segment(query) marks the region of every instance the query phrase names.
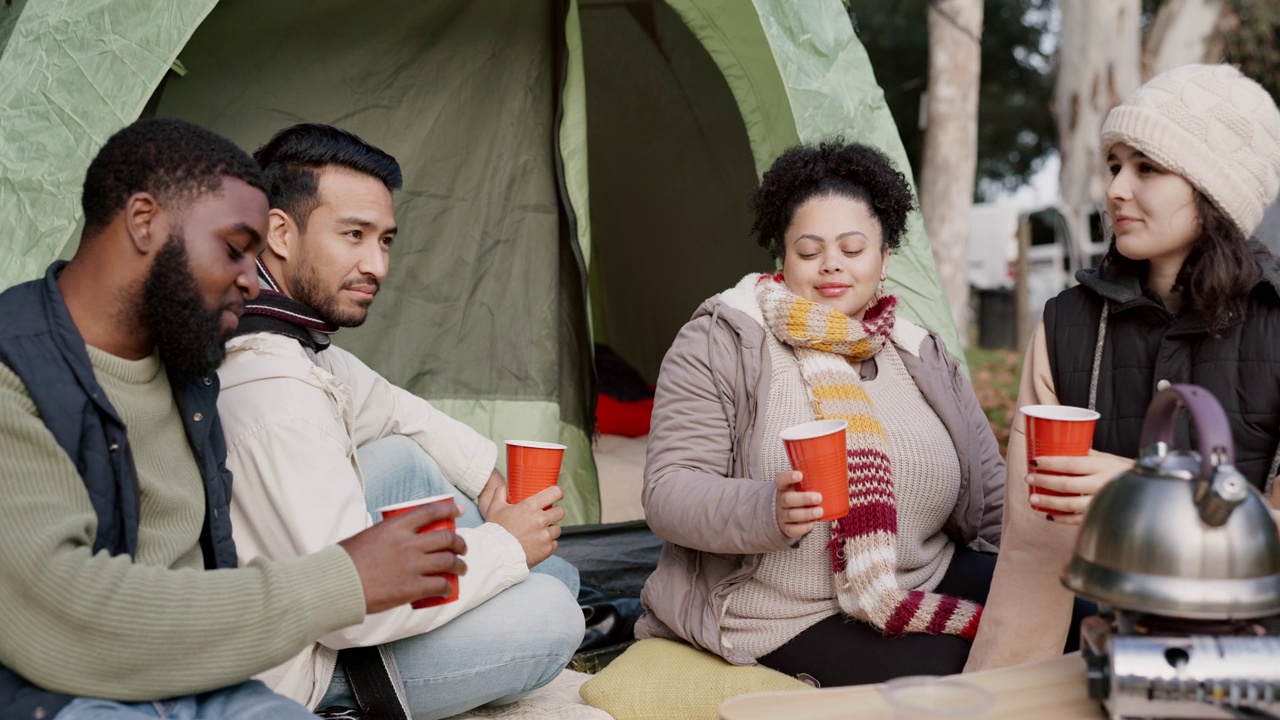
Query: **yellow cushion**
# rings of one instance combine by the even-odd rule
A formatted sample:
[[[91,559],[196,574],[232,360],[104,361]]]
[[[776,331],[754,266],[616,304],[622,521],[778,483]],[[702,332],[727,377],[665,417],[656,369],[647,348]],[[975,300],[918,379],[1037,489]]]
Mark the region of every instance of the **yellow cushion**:
[[[719,704],[730,698],[751,692],[811,689],[806,683],[762,666],[736,666],[710,653],[698,650],[684,643],[661,639],[645,639],[636,643],[580,688],[581,697],[589,704],[607,712],[618,720],[717,720]]]

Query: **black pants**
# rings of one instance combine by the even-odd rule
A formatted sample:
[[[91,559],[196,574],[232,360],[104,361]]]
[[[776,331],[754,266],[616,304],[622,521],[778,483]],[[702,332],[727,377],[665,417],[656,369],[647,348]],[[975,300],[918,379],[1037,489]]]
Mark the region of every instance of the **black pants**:
[[[805,674],[817,680],[822,687],[875,683],[906,675],[941,675],[959,673],[967,660],[972,642],[955,636],[917,633],[887,637],[870,625],[839,613],[811,626],[777,650],[757,659],[760,664],[793,676]],[[950,564],[935,592],[982,603],[986,602],[996,562],[996,555],[957,548]]]
[[[805,630],[779,649],[758,659],[760,664],[792,676],[807,674],[826,687],[876,683],[907,675],[944,675],[962,672],[972,645],[969,641],[950,635],[910,634],[887,638],[867,623],[855,620],[841,613],[825,619]],[[950,565],[935,592],[986,604],[996,561],[996,555],[957,548]],[[1097,604],[1076,597],[1064,654],[1079,649],[1079,625],[1083,617],[1098,613]]]

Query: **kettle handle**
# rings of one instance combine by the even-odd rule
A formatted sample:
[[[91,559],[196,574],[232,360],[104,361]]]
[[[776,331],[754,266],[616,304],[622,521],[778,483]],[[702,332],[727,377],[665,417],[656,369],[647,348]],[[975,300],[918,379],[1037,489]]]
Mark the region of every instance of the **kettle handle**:
[[[1201,476],[1207,479],[1213,476],[1215,468],[1220,465],[1234,465],[1234,449],[1229,422],[1222,407],[1213,395],[1203,388],[1193,384],[1174,384],[1157,394],[1151,403],[1145,416],[1141,434],[1141,447],[1148,447],[1157,442],[1172,443],[1176,417],[1179,409],[1185,407],[1189,413],[1195,426],[1201,459]]]

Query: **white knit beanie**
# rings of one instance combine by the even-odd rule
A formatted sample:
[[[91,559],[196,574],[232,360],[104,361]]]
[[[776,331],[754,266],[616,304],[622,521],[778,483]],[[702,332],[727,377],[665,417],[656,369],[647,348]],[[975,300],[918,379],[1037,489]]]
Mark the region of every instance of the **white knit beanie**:
[[[1101,145],[1105,155],[1115,143],[1125,142],[1168,170],[1183,176],[1229,217],[1247,237],[1258,227],[1265,211],[1280,191],[1280,112],[1268,92],[1230,65],[1187,65],[1164,72],[1148,81],[1126,102],[1111,110],[1102,126]]]

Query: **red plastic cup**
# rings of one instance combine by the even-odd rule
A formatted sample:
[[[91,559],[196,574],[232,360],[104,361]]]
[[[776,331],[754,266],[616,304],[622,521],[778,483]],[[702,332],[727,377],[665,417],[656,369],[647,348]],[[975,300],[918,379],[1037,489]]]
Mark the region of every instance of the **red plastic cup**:
[[[819,492],[822,496],[822,521],[836,520],[849,513],[849,477],[846,438],[847,421],[841,420],[821,420],[799,424],[786,429],[780,433],[793,469],[803,473],[799,488],[802,492]]]
[[[455,503],[455,498],[451,495],[439,495],[405,502],[380,508],[378,511],[384,521],[424,505],[442,502]],[[457,575],[452,573],[441,574],[449,583],[452,589],[450,594],[446,597],[433,597],[420,599],[412,602],[411,606],[415,609],[420,609],[432,607],[456,601],[459,596],[459,579]],[[424,533],[445,530],[456,532],[455,518],[448,518],[420,528],[417,533]]]
[[[1033,405],[1019,408],[1026,422],[1027,454],[1028,465],[1037,457],[1052,456],[1084,456],[1089,455],[1096,423],[1100,416],[1097,412],[1080,407],[1055,405]],[[1031,493],[1052,496],[1079,496],[1073,493],[1062,493],[1032,485]],[[1053,515],[1070,514],[1063,511],[1034,507],[1038,511]],[[1034,474],[1066,476],[1070,474],[1037,470]]]
[[[507,456],[507,502],[511,504],[517,503],[549,487],[556,485],[566,446],[559,444],[534,441],[510,440],[506,442]]]

